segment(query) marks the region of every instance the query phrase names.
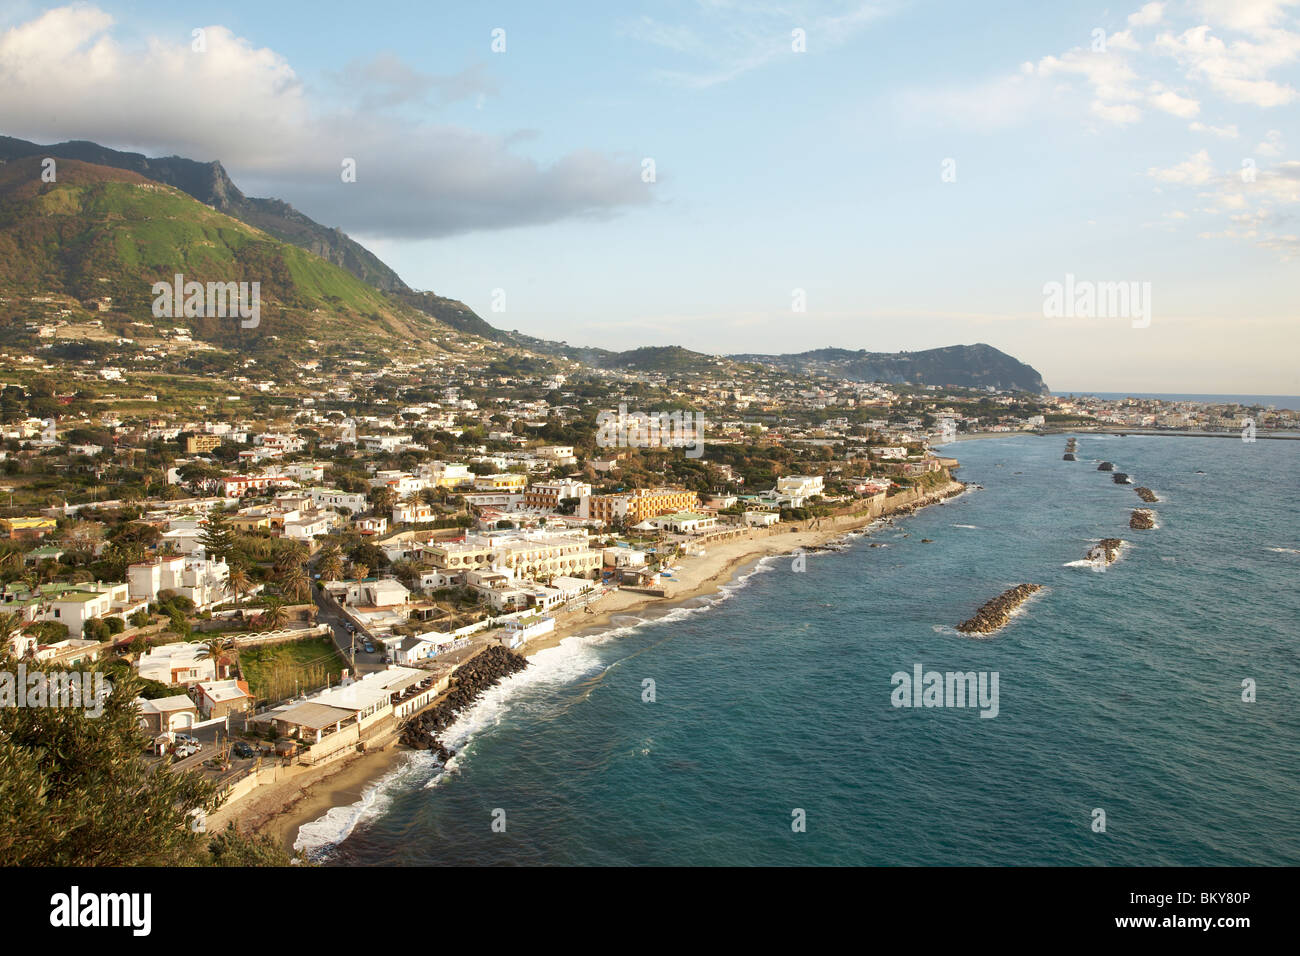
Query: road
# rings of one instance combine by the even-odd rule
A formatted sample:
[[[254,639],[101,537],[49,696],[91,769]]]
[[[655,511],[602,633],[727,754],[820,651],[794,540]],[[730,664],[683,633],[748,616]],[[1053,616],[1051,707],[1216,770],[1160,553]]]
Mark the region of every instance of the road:
[[[351,637],[345,626],[347,622],[343,615],[335,610],[330,603],[322,597],[318,588],[312,587],[313,600],[317,608],[317,624],[329,624],[331,631],[331,636],[344,661],[350,661],[352,652]],[[362,647],[362,639],[359,634],[355,655],[356,663],[356,676],[361,676],[384,669],[388,665],[382,664],[383,649],[382,645],[376,645],[375,653],[366,653]]]

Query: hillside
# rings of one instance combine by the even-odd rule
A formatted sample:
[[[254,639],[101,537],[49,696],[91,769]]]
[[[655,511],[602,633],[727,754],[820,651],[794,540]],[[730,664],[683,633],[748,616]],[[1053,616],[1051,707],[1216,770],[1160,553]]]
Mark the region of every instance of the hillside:
[[[30,157],[0,164],[0,295],[8,301],[2,319],[7,324],[47,316],[49,307],[33,303],[38,298],[64,299],[73,319],[85,312],[120,336],[138,339],[183,326],[196,338],[222,345],[248,347],[273,336],[281,349],[306,349],[311,338],[358,342],[425,339],[444,327],[323,259],[204,205],[185,193],[132,172],[65,159],[59,162],[57,183],[42,183],[40,157]],[[153,317],[153,283],[171,280],[177,272],[196,282],[260,282],[261,318],[257,328],[241,328],[238,318]]]
[[[149,311],[151,284],[178,271],[200,281],[261,280],[263,301],[278,307],[276,327],[239,337],[228,322],[197,319],[191,324],[197,337],[224,344],[247,343],[265,335],[286,335],[296,348],[339,323],[340,342],[367,331],[411,342],[441,328],[605,369],[669,373],[700,372],[725,360],[676,346],[639,348],[620,352],[556,342],[494,327],[459,300],[411,289],[391,268],[340,230],[320,225],[282,200],[247,198],[230,179],[220,162],[200,162],[180,157],[150,158],[81,141],[44,146],[0,135],[0,230],[0,288],[31,297],[39,292],[70,297],[95,312],[94,300],[112,297],[111,315],[140,318]],[[738,354],[727,359],[865,382],[962,385],[1045,393],[1048,388],[1036,370],[991,346],[980,344],[901,353],[825,349],[789,355]],[[40,158],[59,158],[59,186],[39,183]]]
[[[220,162],[200,162],[180,157],[149,158],[137,153],[118,151],[89,142],[75,141],[50,145],[42,145],[0,135],[0,160],[11,160],[34,156],[76,160],[96,165],[132,171],[150,180],[172,186],[225,214],[308,251],[350,272],[363,281],[384,291],[405,292],[410,290],[395,272],[375,256],[340,230],[321,225],[281,200],[246,197],[231,180]]]
[[[914,352],[882,353],[831,348],[786,355],[745,354],[729,356],[736,360],[760,362],[797,372],[810,372],[862,382],[902,383],[983,387],[1043,394],[1050,391],[1040,374],[1030,366],[991,346],[982,343],[968,346],[958,345]]]

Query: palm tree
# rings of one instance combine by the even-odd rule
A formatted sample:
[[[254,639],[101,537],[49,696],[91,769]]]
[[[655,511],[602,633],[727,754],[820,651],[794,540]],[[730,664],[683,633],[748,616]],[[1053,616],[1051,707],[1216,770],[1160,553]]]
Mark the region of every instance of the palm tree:
[[[370,497],[374,514],[381,515],[390,512],[397,498],[396,491],[386,486],[382,486],[371,490]]]
[[[278,582],[283,592],[296,601],[302,601],[310,592],[310,579],[302,563],[296,563],[283,568],[278,577]]]
[[[209,639],[203,642],[204,649],[201,656],[210,657],[214,662],[214,666],[219,668],[221,655],[225,650],[233,645],[231,638],[223,636],[218,636]],[[220,673],[217,673],[217,677],[220,678]]]
[[[11,648],[11,643],[20,635],[23,629],[23,622],[20,615],[16,613],[5,613],[0,615],[0,654]]]
[[[234,593],[237,605],[242,602],[243,595],[252,590],[252,581],[247,569],[243,564],[236,564],[230,571],[227,583],[228,589]]]
[[[344,575],[341,551],[337,546],[331,546],[325,553],[317,566],[322,580],[340,580]]]
[[[275,598],[267,598],[263,619],[267,630],[282,630],[289,622],[289,614],[283,602]]]

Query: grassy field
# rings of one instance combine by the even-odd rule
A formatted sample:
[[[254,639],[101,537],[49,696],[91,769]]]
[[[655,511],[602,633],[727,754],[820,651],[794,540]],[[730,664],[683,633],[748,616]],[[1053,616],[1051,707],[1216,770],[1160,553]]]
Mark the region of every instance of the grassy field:
[[[344,665],[329,636],[322,636],[298,641],[241,650],[239,656],[243,675],[249,684],[250,692],[261,702],[278,700],[293,696],[297,692],[307,692],[323,687],[328,679],[331,685],[339,680]]]

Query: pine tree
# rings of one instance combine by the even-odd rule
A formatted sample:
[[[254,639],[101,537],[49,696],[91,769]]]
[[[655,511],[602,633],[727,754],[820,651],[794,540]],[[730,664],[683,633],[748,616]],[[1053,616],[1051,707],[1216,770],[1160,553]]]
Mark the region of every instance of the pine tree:
[[[210,516],[207,525],[197,540],[203,547],[208,557],[212,559],[225,559],[231,554],[235,545],[235,536],[224,515],[218,512]]]

